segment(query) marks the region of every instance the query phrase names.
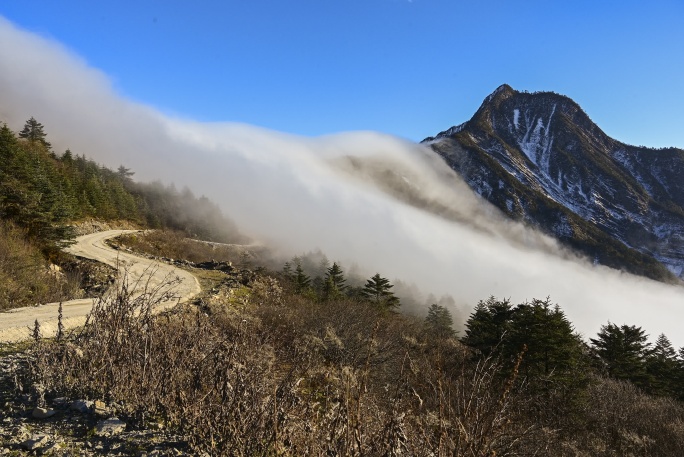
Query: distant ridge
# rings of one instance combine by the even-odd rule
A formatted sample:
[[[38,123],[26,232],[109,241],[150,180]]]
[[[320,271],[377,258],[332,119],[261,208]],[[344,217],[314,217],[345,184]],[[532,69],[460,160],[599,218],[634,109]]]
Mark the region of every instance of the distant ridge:
[[[684,151],[676,148],[654,149],[627,145],[606,135],[571,98],[551,92],[520,93],[504,83],[487,97],[471,119],[422,141],[444,158],[448,165],[462,176],[474,191],[492,203],[511,218],[524,221],[555,237],[562,243],[586,255],[594,262],[664,281],[676,281],[684,276]]]

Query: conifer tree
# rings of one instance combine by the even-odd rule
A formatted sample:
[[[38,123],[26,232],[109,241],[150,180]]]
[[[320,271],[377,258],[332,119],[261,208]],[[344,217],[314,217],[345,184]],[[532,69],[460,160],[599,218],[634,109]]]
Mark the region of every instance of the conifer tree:
[[[493,350],[504,342],[504,337],[510,335],[513,311],[513,307],[508,299],[498,300],[491,295],[486,301],[480,301],[466,323],[465,335],[462,339],[463,343],[480,351],[485,355],[489,355]]]
[[[389,280],[380,276],[378,272],[374,276],[368,279],[362,291],[362,296],[368,300],[383,307],[390,309],[396,308],[400,306],[400,302],[390,289],[394,286],[389,281]]]
[[[540,376],[547,378],[553,373],[555,377],[562,377],[576,366],[581,356],[581,340],[575,333],[572,325],[558,305],[552,305],[549,298],[543,300],[535,299],[530,303],[524,303],[516,306],[512,315],[511,326],[511,331],[504,351],[508,358],[513,358],[524,350],[524,356],[521,367],[527,376]]]
[[[651,378],[651,383],[647,390],[652,394],[666,396],[676,396],[678,389],[677,387],[679,370],[677,358],[677,353],[669,340],[664,334],[661,334],[656,341],[646,360],[646,365],[647,371]]]
[[[120,165],[117,170],[117,175],[121,180],[124,184],[130,184],[132,181],[132,176],[136,174],[128,168],[122,165]],[[195,197],[191,195],[192,199]]]
[[[309,276],[304,273],[302,266],[298,263],[296,267],[295,272],[294,279],[296,292],[301,294],[306,292],[310,290],[311,280]]]
[[[677,368],[675,378],[675,397],[681,401],[684,401],[684,346],[678,350],[677,364]]]
[[[646,358],[649,353],[650,346],[647,342],[648,336],[641,327],[625,325],[620,326],[609,323],[602,326],[596,338],[590,339],[595,354],[603,364],[609,376],[617,379],[630,381],[640,387],[645,388],[649,386],[650,377],[646,370]]]
[[[345,283],[346,279],[340,266],[335,261],[332,266],[327,269],[323,287],[323,298],[326,300],[336,299],[342,297],[347,286]]]
[[[49,151],[51,144],[45,140],[46,134],[43,129],[44,128],[42,124],[38,122],[35,118],[31,117],[28,121],[26,121],[25,125],[21,132],[19,133],[19,137],[26,139],[31,142],[37,142],[43,144]]]
[[[427,330],[434,336],[438,338],[448,338],[456,336],[456,332],[453,328],[453,319],[451,313],[446,307],[436,304],[431,304],[424,322]]]
[[[16,137],[12,131],[8,128],[6,124],[3,124],[0,128],[0,160],[6,162],[9,157],[14,155],[14,149],[17,142]],[[0,170],[4,171],[4,167]]]
[[[285,262],[285,263],[283,267],[283,274],[288,278],[292,278],[293,276],[292,265],[289,261]]]

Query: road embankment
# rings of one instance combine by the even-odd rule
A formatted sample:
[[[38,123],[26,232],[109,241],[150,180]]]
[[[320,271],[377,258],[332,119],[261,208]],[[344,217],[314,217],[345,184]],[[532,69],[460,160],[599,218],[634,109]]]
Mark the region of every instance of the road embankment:
[[[93,259],[118,268],[120,272],[125,271],[131,285],[138,282],[149,290],[167,283],[170,279],[179,280],[173,289],[173,298],[160,303],[154,311],[159,311],[190,299],[201,291],[197,278],[189,272],[173,266],[137,256],[131,253],[113,249],[105,243],[106,240],[133,231],[129,230],[110,230],[77,237],[74,244],[66,250],[77,256]],[[0,343],[16,342],[31,338],[35,320],[39,322],[42,336],[47,337],[53,336],[57,333],[59,303],[50,303],[37,306],[18,308],[0,314]],[[62,302],[62,322],[66,330],[83,325],[95,299],[79,299]],[[144,281],[136,281],[142,277]]]

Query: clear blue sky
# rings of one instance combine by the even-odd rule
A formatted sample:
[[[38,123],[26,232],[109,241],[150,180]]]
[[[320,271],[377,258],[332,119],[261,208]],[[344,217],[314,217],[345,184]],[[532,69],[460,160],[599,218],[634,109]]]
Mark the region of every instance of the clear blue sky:
[[[306,136],[353,130],[375,130],[418,140],[469,119],[487,94],[504,82],[519,90],[551,90],[573,97],[608,134],[625,142],[650,146],[684,146],[684,1],[581,1],[297,0],[184,1],[174,0],[61,1],[9,0],[0,3],[0,13],[18,26],[60,42],[110,77],[118,93],[171,114],[201,121],[238,121]]]

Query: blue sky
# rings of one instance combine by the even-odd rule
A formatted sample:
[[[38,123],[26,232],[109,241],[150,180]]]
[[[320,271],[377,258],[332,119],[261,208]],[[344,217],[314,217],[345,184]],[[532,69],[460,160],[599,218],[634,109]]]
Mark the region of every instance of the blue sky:
[[[291,0],[211,1],[147,0],[106,2],[62,0],[56,2],[24,0],[1,2],[0,14],[20,27],[59,42],[110,77],[118,94],[176,116],[202,121],[236,121],[307,136],[354,130],[376,130],[417,141],[470,118],[484,97],[504,82],[519,90],[550,90],[570,96],[611,136],[635,145],[684,147],[684,1],[603,1],[599,2],[394,0]]]

